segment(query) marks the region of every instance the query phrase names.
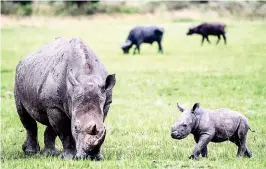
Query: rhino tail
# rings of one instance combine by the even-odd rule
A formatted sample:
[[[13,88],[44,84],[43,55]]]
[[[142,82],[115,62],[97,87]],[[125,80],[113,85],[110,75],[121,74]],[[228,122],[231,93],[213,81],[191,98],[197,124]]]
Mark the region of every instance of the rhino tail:
[[[249,126],[249,130],[252,132],[255,132],[255,130],[252,130]]]

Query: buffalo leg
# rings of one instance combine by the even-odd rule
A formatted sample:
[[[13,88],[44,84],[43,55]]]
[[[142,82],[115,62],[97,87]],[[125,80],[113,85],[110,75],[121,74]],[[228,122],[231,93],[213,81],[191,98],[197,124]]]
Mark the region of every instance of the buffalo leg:
[[[226,44],[227,43],[226,36],[223,32],[222,36],[224,40],[224,44]]]
[[[57,136],[55,132],[51,126],[47,126],[44,133],[44,145],[45,143],[44,153],[47,155],[54,155],[57,151],[55,147],[55,140]]]
[[[41,150],[40,149],[40,148],[37,137],[38,131],[37,124],[35,120],[31,117],[18,99],[16,99],[16,106],[18,114],[23,125],[27,132],[26,139],[23,145],[22,146],[22,150],[27,154],[34,154]]]
[[[68,159],[72,159],[75,156],[76,152],[75,142],[72,135],[71,130],[71,121],[61,110],[55,109],[49,109],[47,112],[49,119],[49,121],[54,130],[59,137],[63,145],[63,151],[61,155],[59,156],[62,158]]]
[[[205,38],[205,36],[202,36],[201,46],[202,45],[203,45]]]
[[[135,47],[133,52],[134,56],[136,53],[137,47]]]
[[[220,40],[220,35],[217,35],[218,39],[216,43],[217,46]]]
[[[207,35],[206,38],[209,44],[211,44],[210,40],[209,39]]]
[[[140,54],[140,44],[137,44],[136,47],[138,51],[138,54]]]
[[[133,54],[135,55],[137,50],[138,50],[138,54],[140,54],[140,45],[139,44],[135,44],[137,45],[135,46]]]
[[[158,51],[159,53],[163,53],[163,49],[161,43],[161,41],[156,42],[158,43],[159,50]]]

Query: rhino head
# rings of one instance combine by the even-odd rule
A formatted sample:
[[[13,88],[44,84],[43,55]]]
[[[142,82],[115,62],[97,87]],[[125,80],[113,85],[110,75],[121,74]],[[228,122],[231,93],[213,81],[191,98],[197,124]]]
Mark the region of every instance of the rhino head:
[[[101,146],[105,139],[106,131],[104,124],[104,120],[112,100],[110,93],[116,82],[115,75],[108,75],[104,83],[100,85],[96,78],[96,80],[81,79],[77,80],[71,72],[68,76],[68,87],[72,92],[68,99],[71,103],[70,109],[72,113],[71,122],[71,128],[72,134],[76,144],[76,158],[83,158],[92,157],[98,154]]]
[[[182,112],[182,114],[178,119],[176,123],[172,126],[171,131],[171,135],[173,139],[182,139],[189,135],[190,134],[192,130],[195,125],[196,121],[196,117],[195,113],[198,111],[200,104],[196,102],[192,108],[193,109],[188,109],[186,110],[183,108],[177,103],[177,107],[180,112]]]

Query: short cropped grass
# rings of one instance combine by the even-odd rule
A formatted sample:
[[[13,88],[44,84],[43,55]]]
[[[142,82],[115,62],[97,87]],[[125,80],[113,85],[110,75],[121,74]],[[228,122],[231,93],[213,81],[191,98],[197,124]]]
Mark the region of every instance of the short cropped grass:
[[[216,38],[211,38],[212,44],[206,44],[200,46],[201,37],[196,36],[186,37],[187,28],[199,22],[174,22],[162,19],[158,22],[147,19],[129,21],[125,19],[114,19],[92,20],[82,19],[55,19],[55,23],[31,24],[15,24],[1,28],[2,45],[1,50],[1,76],[2,80],[1,91],[1,160],[3,168],[154,168],[266,168],[266,59],[266,25],[265,21],[250,22],[246,21],[227,22],[227,29],[228,45],[224,45],[222,39],[219,45],[215,46]],[[79,161],[58,159],[57,157],[45,157],[41,153],[33,156],[24,155],[21,146],[24,141],[26,132],[20,121],[15,108],[13,91],[15,68],[20,59],[59,36],[70,38],[79,37],[89,44],[105,65],[110,73],[116,73],[117,83],[114,89],[113,102],[106,120],[107,136],[102,148],[104,157],[104,161],[99,162],[84,160]],[[211,108],[226,107],[243,113],[249,120],[251,126],[255,133],[249,132],[247,143],[253,153],[253,157],[249,159],[245,158],[236,159],[237,147],[229,142],[217,144],[209,143],[209,155],[207,159],[200,158],[199,161],[192,161],[188,159],[194,147],[194,143],[192,134],[183,140],[173,140],[170,135],[170,128],[180,114],[176,109],[176,101],[188,108],[196,102],[200,102],[202,107]],[[157,24],[165,27],[165,34],[163,42],[164,54],[157,54],[157,44],[141,46],[141,55],[124,55],[120,49],[120,45],[124,42],[130,29],[137,24]],[[44,126],[39,125],[39,141],[42,149]],[[62,151],[61,142],[57,139],[56,147]]]

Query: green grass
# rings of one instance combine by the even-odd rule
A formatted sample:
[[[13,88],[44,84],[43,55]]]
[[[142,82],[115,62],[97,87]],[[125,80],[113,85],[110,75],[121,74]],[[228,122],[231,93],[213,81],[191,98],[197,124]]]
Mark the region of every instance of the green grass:
[[[222,40],[219,46],[215,46],[216,38],[211,38],[212,45],[200,46],[201,37],[195,35],[190,37],[185,36],[188,27],[196,23],[184,22],[158,21],[159,25],[163,25],[166,31],[163,43],[165,54],[157,54],[157,44],[141,46],[141,55],[123,55],[119,47],[124,41],[130,29],[137,24],[154,24],[153,20],[137,20],[133,22],[117,18],[117,20],[87,20],[83,19],[67,21],[59,18],[55,24],[23,26],[18,24],[11,26],[6,26],[1,29],[2,40],[1,53],[1,76],[2,80],[1,93],[1,160],[3,168],[237,168],[266,168],[266,75],[266,23],[262,21],[252,22],[232,22],[227,24],[228,45],[224,46]],[[13,89],[16,65],[21,58],[59,36],[68,37],[79,37],[89,44],[105,65],[110,73],[116,73],[117,83],[114,89],[113,101],[106,122],[107,136],[102,149],[105,160],[100,162],[63,160],[53,157],[46,157],[41,154],[29,156],[23,154],[21,146],[24,141],[26,132],[19,120],[14,104]],[[188,158],[194,147],[194,143],[192,135],[180,141],[174,140],[170,137],[170,128],[180,114],[176,109],[176,101],[188,108],[196,102],[200,102],[202,107],[209,108],[227,107],[243,113],[249,120],[250,125],[256,132],[249,132],[247,144],[253,152],[253,157],[249,159],[244,158],[236,159],[237,147],[229,142],[217,144],[209,143],[209,158],[191,162]],[[39,139],[42,149],[44,126],[39,125]],[[61,151],[62,147],[61,142],[58,139],[56,145]]]

